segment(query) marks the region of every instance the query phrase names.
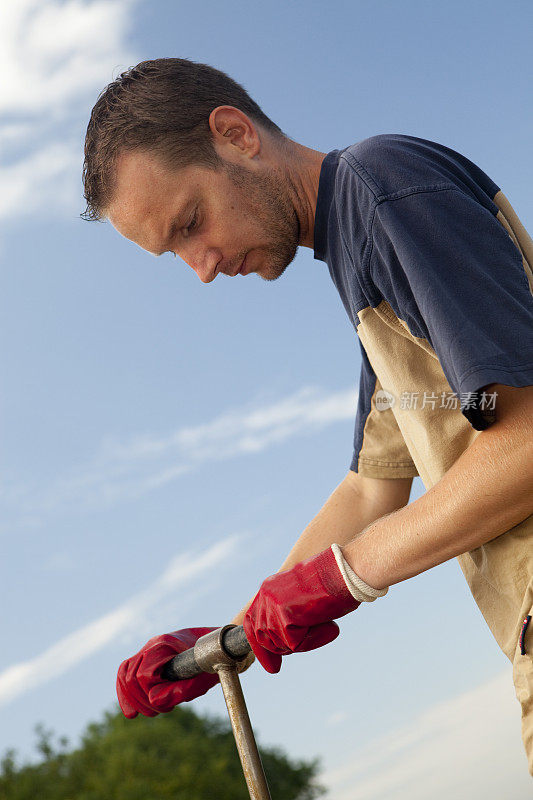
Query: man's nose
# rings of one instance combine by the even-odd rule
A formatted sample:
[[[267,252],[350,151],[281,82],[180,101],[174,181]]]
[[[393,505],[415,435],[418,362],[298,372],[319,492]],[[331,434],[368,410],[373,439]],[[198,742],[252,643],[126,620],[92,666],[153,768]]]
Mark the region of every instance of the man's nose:
[[[208,248],[207,250],[194,252],[189,254],[184,259],[195,272],[203,283],[209,283],[215,278],[218,265],[222,259],[222,254],[217,248]]]

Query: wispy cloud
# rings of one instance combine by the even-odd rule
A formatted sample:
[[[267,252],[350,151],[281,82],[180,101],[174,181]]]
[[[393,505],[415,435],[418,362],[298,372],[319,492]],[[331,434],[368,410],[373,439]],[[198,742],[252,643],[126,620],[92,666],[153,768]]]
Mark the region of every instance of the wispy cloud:
[[[0,197],[0,219],[14,218],[42,208],[50,188],[54,188],[54,206],[64,208],[73,203],[79,194],[71,177],[76,169],[80,172],[80,153],[68,145],[57,142],[50,142],[37,148],[20,159],[6,166],[0,166],[0,183],[2,190]]]
[[[92,460],[39,489],[19,486],[4,490],[2,501],[5,519],[16,517],[24,508],[24,520],[27,525],[51,514],[103,508],[125,500],[132,500],[174,481],[205,463],[256,454],[296,436],[309,435],[339,421],[353,418],[357,400],[357,393],[352,389],[329,393],[309,386],[283,399],[258,407],[248,406],[231,410],[204,424],[174,429],[162,435],[142,434],[125,441],[110,439],[105,440]]]
[[[326,720],[326,726],[335,726],[345,722],[349,719],[349,714],[345,711],[338,711],[329,715]]]
[[[80,120],[86,121],[97,94],[113,77],[112,73],[119,65],[126,66],[136,61],[125,44],[134,0],[18,0],[0,4],[0,114],[0,147],[2,155],[0,221],[29,213],[37,208],[50,209],[80,203],[80,180],[83,144]]]
[[[520,710],[514,694],[510,669],[474,689],[445,702],[436,704],[401,728],[354,751],[345,765],[324,774],[320,778],[336,800],[428,800],[447,800],[451,798],[504,797],[508,800],[521,800],[531,789],[526,760],[520,741]],[[364,727],[359,719],[352,731],[354,740],[364,741]]]
[[[116,62],[117,53],[124,54],[123,39],[127,24],[127,17],[133,3],[129,0],[29,0],[18,0],[12,3],[2,3],[0,7],[0,66],[3,78],[0,90],[0,111],[34,114],[51,108],[56,113],[72,100],[95,88]]]
[[[129,632],[138,631],[140,621],[149,611],[158,607],[166,597],[190,583],[196,583],[203,574],[209,575],[229,564],[231,556],[235,554],[241,536],[231,536],[199,554],[183,553],[173,559],[166,570],[148,587],[111,611],[56,642],[42,653],[29,660],[15,664],[0,673],[0,705],[6,704],[27,692],[65,673],[84,660],[100,651],[117,638]]]
[[[144,461],[178,452],[187,454],[188,459],[199,462],[218,457],[225,459],[239,454],[259,452],[274,444],[280,443],[297,434],[314,431],[334,422],[353,416],[355,405],[354,390],[345,390],[328,394],[315,387],[305,387],[290,396],[258,408],[249,406],[226,412],[205,424],[177,429],[161,437],[147,435],[135,437],[125,444],[109,439],[102,448],[102,458],[117,462]]]

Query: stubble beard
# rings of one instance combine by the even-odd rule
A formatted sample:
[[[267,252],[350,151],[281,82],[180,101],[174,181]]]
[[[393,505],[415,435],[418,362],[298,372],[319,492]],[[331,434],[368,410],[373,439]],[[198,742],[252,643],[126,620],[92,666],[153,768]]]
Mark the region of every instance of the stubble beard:
[[[256,272],[264,281],[273,281],[279,278],[294,259],[298,248],[299,240],[299,222],[293,205],[290,199],[289,184],[279,173],[269,170],[257,175],[243,167],[227,163],[226,168],[231,180],[243,193],[246,198],[247,213],[268,237],[268,243],[259,249],[266,253],[264,263]]]

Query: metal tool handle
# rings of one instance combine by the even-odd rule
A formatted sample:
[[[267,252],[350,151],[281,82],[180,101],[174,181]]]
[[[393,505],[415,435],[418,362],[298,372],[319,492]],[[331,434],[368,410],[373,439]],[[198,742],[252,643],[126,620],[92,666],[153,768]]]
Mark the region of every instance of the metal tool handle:
[[[173,657],[163,668],[162,677],[167,680],[177,681],[182,679],[191,678],[203,673],[204,671],[197,663],[193,647]],[[223,632],[222,639],[222,644],[223,648],[232,659],[239,660],[245,658],[251,651],[243,626],[237,626],[229,628]]]
[[[252,728],[236,667],[227,665],[221,665],[218,673],[223,691],[238,752],[241,762],[246,783],[251,800],[272,800]]]
[[[205,672],[218,674],[224,695],[238,752],[241,762],[247,787],[251,800],[272,800],[267,783],[239,679],[238,668],[245,664],[245,660],[251,649],[242,626],[226,625],[199,638],[194,647],[175,656],[164,667],[162,673],[163,678],[174,681],[193,677]]]

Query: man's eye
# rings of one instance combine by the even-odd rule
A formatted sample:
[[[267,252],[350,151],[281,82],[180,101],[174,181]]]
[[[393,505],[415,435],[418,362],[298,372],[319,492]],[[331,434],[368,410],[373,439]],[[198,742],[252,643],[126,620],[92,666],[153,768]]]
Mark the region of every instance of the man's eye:
[[[184,233],[187,237],[191,233],[197,228],[198,224],[198,212],[196,209],[192,218],[184,229]]]

